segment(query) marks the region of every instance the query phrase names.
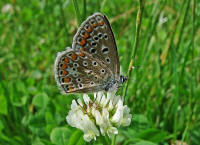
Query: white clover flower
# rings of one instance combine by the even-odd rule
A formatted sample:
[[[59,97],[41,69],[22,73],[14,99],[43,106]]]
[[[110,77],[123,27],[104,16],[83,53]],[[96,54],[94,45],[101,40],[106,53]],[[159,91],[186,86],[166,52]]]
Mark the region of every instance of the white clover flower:
[[[117,92],[108,92],[106,97],[103,92],[97,92],[99,93],[94,93],[94,100],[92,101],[87,94],[84,94],[83,97],[84,102],[82,102],[79,98],[77,101],[73,100],[71,105],[71,109],[68,114],[66,118],[68,124],[81,130],[84,132],[84,140],[88,142],[92,140],[92,139],[96,140],[96,136],[103,135],[103,136],[107,134],[110,138],[113,134],[118,134],[118,130],[117,128],[121,126],[126,126],[130,125],[132,116],[130,113],[130,109],[125,105],[123,105],[123,102],[121,97],[114,94]]]
[[[75,100],[73,100],[71,106],[71,110],[69,112],[68,117],[67,115],[66,119],[68,123],[69,124],[73,127],[75,127],[83,131],[84,133],[84,140],[89,141],[91,141],[91,139],[95,139],[96,141],[96,136],[99,136],[99,131],[96,127],[94,123],[89,117],[84,110],[81,109],[83,109],[80,103],[79,105],[78,105]],[[80,101],[81,100],[77,101],[80,102]]]

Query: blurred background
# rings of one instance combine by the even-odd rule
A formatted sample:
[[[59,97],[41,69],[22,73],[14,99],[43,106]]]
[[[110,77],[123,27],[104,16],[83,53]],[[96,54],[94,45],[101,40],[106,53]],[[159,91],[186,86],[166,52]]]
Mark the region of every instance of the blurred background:
[[[71,46],[73,37],[79,25],[88,16],[96,12],[101,12],[107,16],[112,26],[118,48],[121,67],[121,74],[126,75],[133,51],[136,33],[136,18],[139,7],[139,0],[95,0],[58,0],[31,0],[27,1],[23,0],[4,0],[0,2],[0,144],[5,145],[38,145],[97,144],[99,145],[109,143],[108,137],[99,137],[96,142],[85,143],[82,136],[82,132],[69,126],[66,122],[65,118],[69,110],[72,99],[80,97],[82,95],[61,95],[54,80],[53,67],[57,52],[64,50],[66,46]],[[181,145],[200,145],[200,26],[200,0],[146,0],[142,19],[141,30],[137,52],[134,61],[134,67],[130,80],[125,98],[125,102],[130,108],[133,115],[132,122],[129,127],[120,128],[119,134],[117,137],[117,145],[124,145],[132,144],[143,145]],[[79,11],[75,10],[77,6]],[[80,12],[78,16],[76,12]]]

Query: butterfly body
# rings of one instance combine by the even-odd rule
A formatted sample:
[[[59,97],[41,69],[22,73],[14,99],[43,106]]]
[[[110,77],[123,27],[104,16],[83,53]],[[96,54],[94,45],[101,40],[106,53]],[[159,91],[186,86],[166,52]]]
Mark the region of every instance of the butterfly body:
[[[99,13],[95,13],[84,21],[78,30],[73,40],[72,48],[67,47],[65,51],[58,53],[55,61],[54,68],[55,77],[57,84],[62,92],[65,94],[68,93],[88,93],[100,91],[104,90],[107,91],[111,91],[117,89],[127,78],[120,75],[120,67],[117,49],[113,33],[110,25],[106,17]]]
[[[124,83],[127,79],[127,77],[121,75],[119,80],[112,79],[108,78],[109,79],[105,82],[104,89],[106,91],[112,91],[118,89],[119,86]]]

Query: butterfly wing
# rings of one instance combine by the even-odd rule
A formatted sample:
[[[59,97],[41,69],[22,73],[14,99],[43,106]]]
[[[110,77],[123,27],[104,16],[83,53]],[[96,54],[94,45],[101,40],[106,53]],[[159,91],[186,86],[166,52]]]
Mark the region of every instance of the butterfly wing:
[[[73,40],[72,48],[77,51],[84,51],[90,54],[95,58],[102,62],[108,68],[109,68],[111,73],[109,75],[112,79],[119,80],[120,74],[120,67],[118,55],[117,48],[114,36],[110,25],[106,17],[107,16],[104,16],[100,13],[96,13],[89,17],[88,17],[86,21],[84,21],[78,30]]]
[[[102,62],[95,58],[90,54],[86,52],[80,51],[76,51],[68,47],[65,51],[58,53],[54,66],[55,79],[60,89],[63,94],[68,93],[87,93],[99,91],[104,89],[106,84],[104,84],[104,78],[108,78],[108,75],[111,73],[109,69]]]
[[[83,22],[81,26],[74,37],[73,41],[72,48],[67,48],[67,50],[59,53],[56,59],[54,69],[55,74],[55,78],[60,89],[64,93],[87,93],[105,90],[106,87],[109,80],[119,80],[120,65],[118,56],[117,49],[113,33],[110,25],[106,17],[99,13],[95,13],[95,14],[87,18],[87,20]]]

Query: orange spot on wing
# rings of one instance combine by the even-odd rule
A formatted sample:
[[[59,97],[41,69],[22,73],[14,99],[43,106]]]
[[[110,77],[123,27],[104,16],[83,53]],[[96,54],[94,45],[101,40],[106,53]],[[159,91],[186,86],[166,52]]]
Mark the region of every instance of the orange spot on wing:
[[[70,78],[68,77],[67,76],[64,80],[65,84],[66,83],[70,82]]]
[[[90,36],[89,35],[88,33],[84,33],[86,34],[82,37],[85,39],[86,39]]]
[[[69,73],[66,71],[64,69],[62,75],[67,75]]]
[[[93,27],[89,27],[87,30],[88,34],[89,33],[93,30]]]
[[[73,88],[72,83],[69,87],[69,92],[72,92],[73,90]]]
[[[66,63],[65,65],[64,63],[62,66],[62,69],[66,69],[67,67]]]
[[[85,39],[82,39],[80,43],[81,46],[85,45],[86,41]]]
[[[80,51],[79,56],[84,57],[85,55],[82,51],[81,53]]]
[[[104,22],[102,21],[98,23],[101,27],[102,26],[104,25]]]
[[[85,48],[81,48],[79,54],[78,55],[82,57],[83,57],[86,55],[82,52],[85,51]]]
[[[77,56],[74,52],[71,57],[73,59],[71,60],[76,60],[77,58]]]
[[[92,25],[93,28],[97,27],[97,24],[96,23]]]
[[[66,62],[64,63],[66,63],[70,62],[69,61],[68,57],[67,59],[66,57],[64,61]]]

